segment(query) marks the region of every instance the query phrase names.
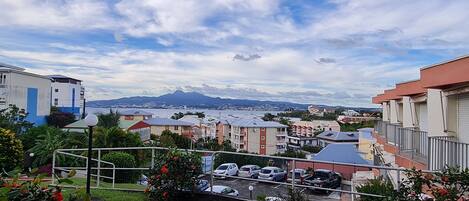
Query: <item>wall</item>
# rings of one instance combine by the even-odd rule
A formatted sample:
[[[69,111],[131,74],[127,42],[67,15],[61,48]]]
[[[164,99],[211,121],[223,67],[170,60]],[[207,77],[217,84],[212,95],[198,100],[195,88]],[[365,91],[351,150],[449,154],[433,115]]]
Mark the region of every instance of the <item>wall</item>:
[[[427,95],[428,127],[428,136],[439,136],[444,135],[444,125],[443,110],[444,108],[442,99],[441,94],[441,90],[437,89],[428,89],[427,91]]]
[[[80,95],[81,88],[81,84],[63,83],[56,82],[52,82],[51,84],[52,94],[51,104],[54,106],[58,107],[61,111],[66,112],[74,113],[76,115],[80,115],[80,113],[82,102]],[[55,103],[54,99],[58,99],[58,103],[56,106]],[[55,92],[56,89],[58,89],[58,92]]]
[[[383,121],[389,121],[389,107],[388,102],[384,102],[382,103],[383,115]]]
[[[414,113],[412,112],[411,99],[411,98],[407,96],[403,96],[402,99],[402,108],[403,106],[402,115],[402,119],[403,127],[414,127],[414,123],[413,118]]]
[[[164,130],[168,130],[174,133],[176,133],[180,135],[183,135],[185,131],[186,132],[190,131],[192,129],[188,126],[178,126],[178,130],[175,130],[175,126],[151,126],[151,134],[154,135],[160,136],[161,134]]]
[[[398,105],[396,100],[390,100],[389,105],[390,103],[390,112],[389,110],[390,123],[395,124],[399,123],[398,120]]]
[[[138,121],[136,120],[140,121],[145,120],[144,116],[142,115],[130,115],[126,116],[122,115],[121,117],[120,115],[120,120],[124,121],[125,120],[134,120]]]

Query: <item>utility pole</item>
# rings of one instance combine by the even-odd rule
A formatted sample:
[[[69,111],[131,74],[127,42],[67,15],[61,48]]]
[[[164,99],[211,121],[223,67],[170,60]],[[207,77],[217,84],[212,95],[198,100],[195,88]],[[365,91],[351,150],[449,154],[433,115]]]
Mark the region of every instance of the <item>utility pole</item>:
[[[81,119],[84,119],[86,116],[86,100],[84,97],[83,102],[83,111]]]

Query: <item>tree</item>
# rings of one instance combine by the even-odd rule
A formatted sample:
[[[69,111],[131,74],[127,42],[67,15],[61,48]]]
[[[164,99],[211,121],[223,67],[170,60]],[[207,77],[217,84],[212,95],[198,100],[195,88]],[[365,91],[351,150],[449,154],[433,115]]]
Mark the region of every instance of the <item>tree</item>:
[[[93,146],[96,147],[110,148],[115,147],[138,147],[143,146],[143,142],[141,140],[139,135],[137,134],[125,131],[117,127],[106,128],[104,127],[97,127],[93,137]]]
[[[274,120],[276,116],[270,113],[266,113],[265,113],[263,118],[262,116],[262,120],[267,121],[274,121]]]
[[[111,108],[110,111],[108,114],[98,114],[98,125],[96,126],[107,128],[118,127],[119,125],[120,114],[116,111],[117,112],[113,112]]]
[[[52,127],[43,127],[44,133],[40,134],[37,138],[33,147],[29,151],[35,154],[34,155],[33,164],[37,167],[47,164],[52,162],[52,159],[54,150],[64,148],[65,143],[66,135],[62,130]]]
[[[21,110],[15,105],[9,105],[9,107],[4,109],[0,109],[0,128],[2,128],[10,130],[10,131],[19,135],[23,134],[24,132],[33,126],[34,125],[26,120],[27,115],[28,114],[23,111],[25,110]]]
[[[160,139],[161,140],[161,138],[167,138],[162,136],[168,136],[172,138],[176,147],[178,148],[187,149],[192,148],[190,147],[191,143],[191,139],[188,138],[180,135],[176,133],[172,133],[171,131],[167,130],[166,130],[162,132]],[[161,143],[161,141],[159,142]]]
[[[184,113],[180,112],[178,113],[174,113],[171,117],[171,119],[173,119],[177,120],[183,117],[184,117]]]
[[[302,151],[297,151],[287,150],[286,152],[282,153],[277,153],[273,155],[276,156],[288,157],[295,158],[302,158],[302,159],[306,158],[306,157],[305,153],[301,152]]]
[[[319,153],[322,149],[322,147],[320,146],[310,146],[306,145],[301,148],[301,149],[308,152],[313,153]]]
[[[58,128],[62,128],[69,124],[73,123],[75,121],[75,117],[72,113],[62,112],[53,112],[48,116],[46,117],[47,123],[48,125],[53,126]]]
[[[23,146],[20,140],[15,138],[15,133],[11,132],[11,131],[6,129],[0,128],[0,170],[1,172],[4,168],[5,171],[10,171],[14,169],[22,164],[23,154]]]

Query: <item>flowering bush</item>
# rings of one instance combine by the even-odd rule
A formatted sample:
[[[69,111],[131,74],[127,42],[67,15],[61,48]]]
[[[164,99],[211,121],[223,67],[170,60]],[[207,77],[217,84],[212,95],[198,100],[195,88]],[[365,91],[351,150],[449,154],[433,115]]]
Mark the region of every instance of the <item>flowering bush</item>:
[[[165,201],[178,200],[178,196],[180,196],[181,191],[191,192],[197,181],[197,177],[202,173],[201,168],[201,159],[200,155],[187,152],[179,151],[175,149],[172,149],[167,152],[159,155],[155,157],[155,166],[151,169],[150,174],[151,175],[148,182],[148,187],[145,191],[148,195],[150,200],[155,201]]]
[[[4,168],[6,171],[10,171],[19,166],[21,166],[23,157],[23,146],[20,140],[16,138],[16,137],[15,133],[14,133],[9,130],[5,130],[7,129],[0,128],[0,170],[1,172]]]

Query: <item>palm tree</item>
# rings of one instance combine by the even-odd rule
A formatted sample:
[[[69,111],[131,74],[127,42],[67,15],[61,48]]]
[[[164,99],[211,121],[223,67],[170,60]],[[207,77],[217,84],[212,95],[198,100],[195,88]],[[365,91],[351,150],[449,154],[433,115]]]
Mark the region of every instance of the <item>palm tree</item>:
[[[118,127],[119,125],[120,114],[116,111],[115,113],[111,108],[110,111],[108,114],[99,114],[98,117],[99,121],[97,126],[107,128]]]
[[[52,157],[55,150],[63,148],[65,144],[64,141],[65,137],[65,133],[59,129],[51,127],[47,127],[44,133],[38,136],[36,140],[35,145],[28,151],[35,154],[33,165],[37,166],[41,166],[49,163],[52,161]],[[57,155],[59,160],[63,159],[63,155]]]

